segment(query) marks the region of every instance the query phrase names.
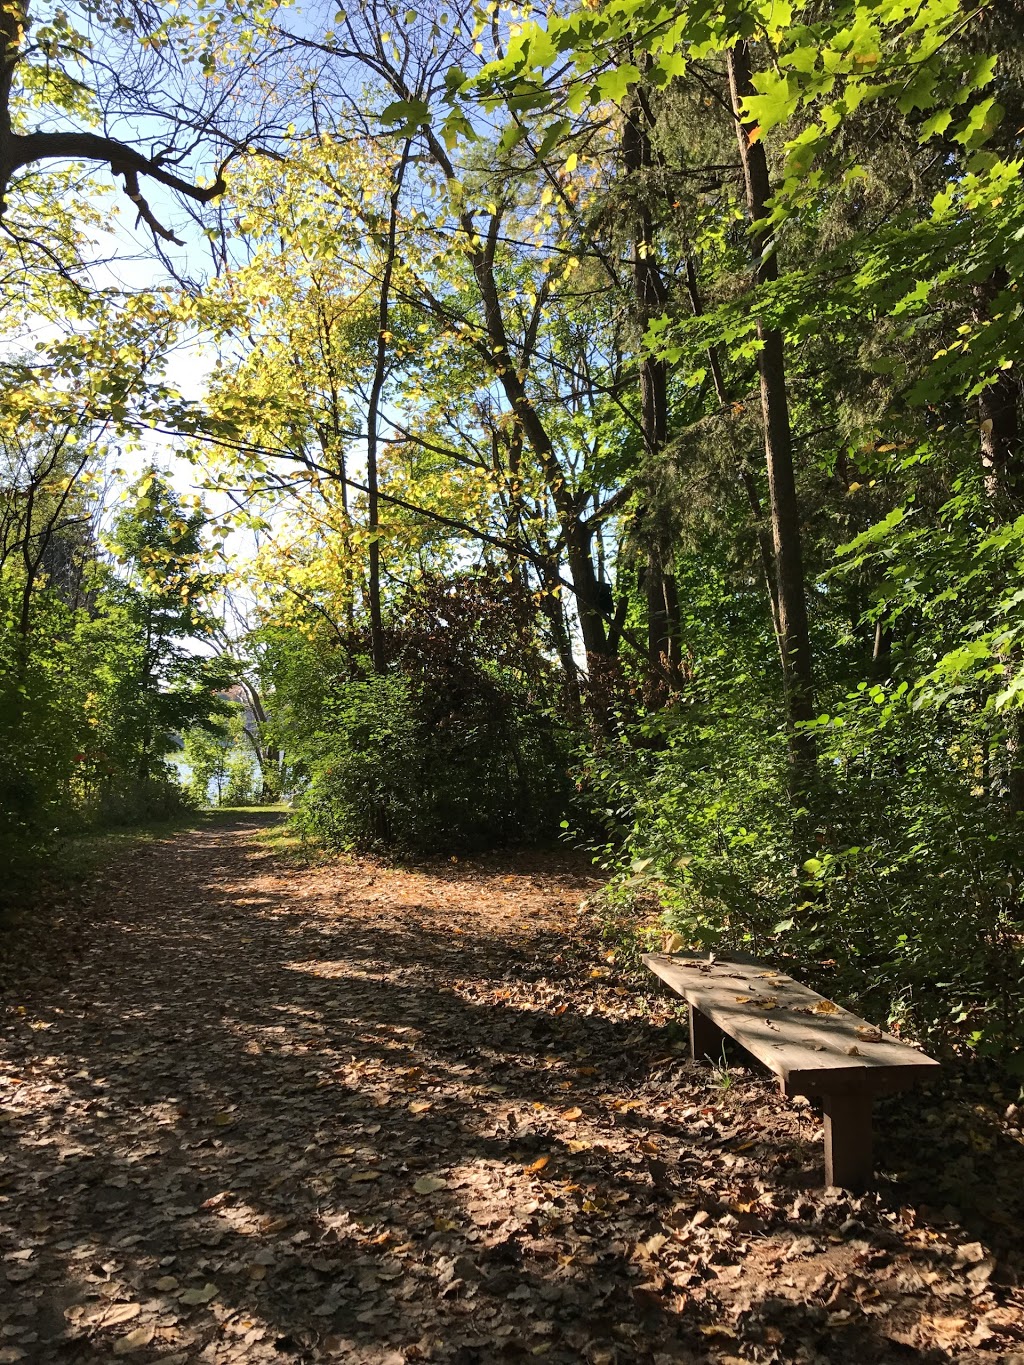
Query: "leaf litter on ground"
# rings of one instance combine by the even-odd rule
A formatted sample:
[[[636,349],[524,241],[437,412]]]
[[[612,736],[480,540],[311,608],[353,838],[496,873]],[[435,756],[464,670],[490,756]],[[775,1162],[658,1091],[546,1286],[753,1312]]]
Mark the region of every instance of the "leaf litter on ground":
[[[0,1124],[1,1361],[275,1362],[292,1360],[632,1362],[719,1361],[1010,1360],[1024,1351],[1020,1290],[1023,1166],[1019,1113],[1001,1097],[949,1081],[911,1106],[883,1108],[880,1147],[889,1167],[879,1194],[859,1199],[820,1188],[821,1119],[813,1105],[793,1106],[750,1070],[713,1070],[689,1062],[675,1007],[601,945],[580,897],[595,901],[596,882],[566,855],[493,856],[401,869],[350,859],[302,870],[279,862],[258,843],[259,816],[233,826],[182,835],[146,849],[103,876],[63,959],[41,931],[34,956],[10,959],[1,1064],[8,1097]]]

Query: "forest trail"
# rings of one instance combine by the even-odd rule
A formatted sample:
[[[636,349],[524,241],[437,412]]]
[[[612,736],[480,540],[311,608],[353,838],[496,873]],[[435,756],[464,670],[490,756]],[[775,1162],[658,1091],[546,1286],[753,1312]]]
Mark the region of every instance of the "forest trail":
[[[6,1090],[0,1148],[0,1362],[228,1362],[303,1361],[612,1362],[966,1360],[1023,1360],[1014,1256],[993,1255],[963,1214],[821,1190],[819,1121],[749,1074],[723,1078],[686,1060],[680,1029],[604,968],[578,907],[592,883],[562,856],[514,854],[401,871],[359,861],[296,869],[257,840],[263,816],[185,833],[134,853],[103,881],[101,911],[86,946],[58,977],[38,978],[6,1001],[0,1069]]]

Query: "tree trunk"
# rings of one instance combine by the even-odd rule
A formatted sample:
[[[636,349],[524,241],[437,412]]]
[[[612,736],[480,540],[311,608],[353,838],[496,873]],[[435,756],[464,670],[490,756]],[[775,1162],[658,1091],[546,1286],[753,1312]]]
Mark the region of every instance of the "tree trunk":
[[[812,734],[798,727],[813,718],[813,679],[798,505],[795,481],[783,338],[780,331],[757,320],[757,334],[762,346],[758,358],[766,462],[770,499],[780,649],[782,662],[789,744],[791,803],[798,808],[807,806],[816,770],[816,745]],[[742,99],[755,92],[751,84],[747,43],[738,43],[728,54],[730,88],[749,214],[754,224],[765,218],[771,191],[766,155],[757,130],[742,114]],[[771,230],[759,226],[751,236],[756,285],[776,280],[779,274]]]
[[[1018,515],[1024,502],[1024,467],[1018,407],[1018,384],[1013,370],[1005,370],[977,396],[981,460],[986,491],[995,519],[1005,521]],[[1019,708],[1013,707],[1006,712],[1006,734],[993,767],[993,785],[1016,815],[1024,811],[1024,719]],[[993,302],[1009,285],[1008,275],[1001,267],[983,283],[975,286],[975,319],[981,322],[991,316]],[[1018,648],[1004,653],[1005,665],[1012,674],[1024,667],[1024,660]]]
[[[764,516],[761,498],[752,471],[742,457],[738,461],[738,475],[745,492],[755,530],[763,579],[768,594],[773,632],[783,662],[785,657],[779,635],[778,600],[774,574],[774,553],[771,533]],[[730,398],[716,345],[708,346],[707,357],[716,395],[723,410],[730,406]],[[686,262],[687,289],[694,317],[703,316],[703,306],[693,258],[688,256]]]
[[[644,336],[651,321],[663,313],[668,295],[657,263],[655,223],[646,202],[648,187],[642,182],[654,163],[646,112],[637,96],[626,106],[622,145],[624,169],[635,182],[633,285],[638,328]],[[646,512],[637,519],[646,555],[644,583],[647,606],[647,647],[651,686],[657,687],[678,662],[680,627],[674,577],[671,570],[672,544],[656,512],[652,519]],[[652,475],[657,479],[668,433],[668,367],[665,361],[642,351],[639,377],[642,437]]]
[[[379,507],[378,488],[378,438],[379,408],[387,370],[391,286],[395,263],[399,203],[404,176],[409,160],[411,144],[407,139],[397,170],[390,198],[386,251],[379,293],[378,326],[374,372],[368,401],[366,446],[367,462],[367,501],[369,544],[368,587],[372,663],[375,674],[384,674],[387,669],[383,635],[380,587]]]

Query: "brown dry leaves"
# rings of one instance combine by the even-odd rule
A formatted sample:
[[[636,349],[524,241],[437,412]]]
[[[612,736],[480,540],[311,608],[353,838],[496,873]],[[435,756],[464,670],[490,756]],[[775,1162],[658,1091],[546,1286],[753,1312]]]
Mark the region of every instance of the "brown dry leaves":
[[[688,1059],[670,1010],[653,1020],[615,954],[580,933],[579,901],[594,888],[584,871],[559,858],[482,859],[400,871],[361,861],[300,870],[274,863],[243,825],[150,848],[102,888],[106,915],[65,985],[49,981],[17,1001],[5,1018],[3,1064],[10,1096],[3,1124],[0,1361],[260,1362],[546,1361],[546,1365],[753,1359],[881,1360],[901,1350],[970,1349],[980,1361],[1014,1349],[1021,1338],[1012,1257],[957,1225],[901,1205],[812,1190],[820,1167],[820,1122],[811,1108],[794,1109],[757,1078],[733,1070],[729,1090]]]

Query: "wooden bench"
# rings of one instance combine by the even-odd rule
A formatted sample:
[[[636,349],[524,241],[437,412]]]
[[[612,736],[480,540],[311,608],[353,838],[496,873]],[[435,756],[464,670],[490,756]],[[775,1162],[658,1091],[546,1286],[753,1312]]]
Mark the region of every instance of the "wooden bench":
[[[731,1037],[774,1073],[784,1094],[820,1096],[824,1110],[826,1183],[861,1192],[872,1180],[872,1107],[875,1095],[898,1090],[933,1075],[937,1062],[765,964],[735,953],[670,955],[655,953],[643,956],[646,966],[689,1003],[692,1056],[719,1059],[725,1034]]]

